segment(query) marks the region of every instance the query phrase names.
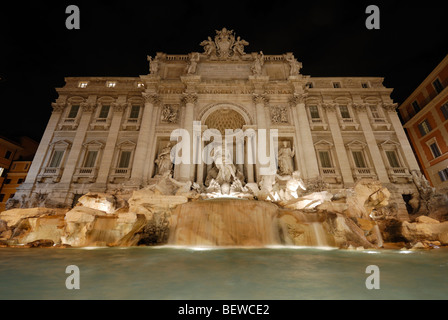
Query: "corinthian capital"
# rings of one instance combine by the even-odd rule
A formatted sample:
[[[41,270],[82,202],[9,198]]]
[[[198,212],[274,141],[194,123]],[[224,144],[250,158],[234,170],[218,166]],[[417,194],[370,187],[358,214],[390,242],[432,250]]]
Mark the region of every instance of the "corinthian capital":
[[[368,105],[364,103],[353,103],[352,105],[353,109],[357,111],[358,112],[366,111]]]
[[[53,112],[62,112],[64,109],[66,105],[65,103],[52,103]]]
[[[187,94],[183,94],[182,101],[185,104],[195,104],[197,102],[197,98],[198,98],[196,94],[193,94],[189,93]]]
[[[96,105],[90,103],[86,103],[84,102],[80,104],[80,106],[83,112],[93,112],[95,110],[96,106]]]
[[[149,93],[143,92],[145,93],[142,93],[143,98],[144,98],[146,103],[157,104],[160,102],[160,97],[156,94]]]
[[[269,102],[269,98],[265,95],[259,94],[254,94],[253,97],[253,101],[256,105],[259,104],[267,104]]]
[[[337,106],[339,106],[335,103],[322,103],[321,106],[327,111],[335,111]]]
[[[307,97],[307,94],[294,94],[292,98],[289,99],[289,102],[291,106],[296,106],[298,104],[304,104]]]
[[[111,105],[115,113],[116,112],[123,112],[126,108],[127,107],[131,104],[127,103],[120,103],[122,104],[116,103],[112,103],[112,105]]]
[[[395,112],[398,105],[397,103],[385,103],[387,104],[383,104],[382,107],[387,111],[391,112]]]

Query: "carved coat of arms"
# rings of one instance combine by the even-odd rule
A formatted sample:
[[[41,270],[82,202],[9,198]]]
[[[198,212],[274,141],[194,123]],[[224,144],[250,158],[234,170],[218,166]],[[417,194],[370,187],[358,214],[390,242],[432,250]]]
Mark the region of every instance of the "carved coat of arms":
[[[204,53],[212,58],[227,59],[240,56],[245,55],[244,47],[250,44],[239,37],[235,38],[233,30],[228,30],[224,28],[220,31],[216,30],[216,35],[213,41],[209,36],[207,40],[205,40],[199,44],[204,47]]]

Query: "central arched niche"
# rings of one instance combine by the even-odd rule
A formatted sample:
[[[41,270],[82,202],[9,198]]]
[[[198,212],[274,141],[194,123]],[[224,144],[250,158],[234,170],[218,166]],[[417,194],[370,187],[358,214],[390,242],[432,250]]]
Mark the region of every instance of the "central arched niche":
[[[205,121],[205,125],[210,129],[217,129],[224,137],[225,131],[227,129],[237,130],[235,129],[242,129],[246,122],[242,115],[238,112],[232,109],[227,107],[223,107],[214,111],[207,117]]]

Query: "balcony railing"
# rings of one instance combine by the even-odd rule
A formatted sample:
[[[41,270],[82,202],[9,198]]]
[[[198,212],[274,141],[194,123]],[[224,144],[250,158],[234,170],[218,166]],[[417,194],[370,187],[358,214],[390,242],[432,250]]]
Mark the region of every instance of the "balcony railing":
[[[45,167],[47,168],[43,168],[42,172],[38,175],[37,180],[39,182],[45,182],[43,181],[49,179],[52,180],[50,181],[55,183],[58,182],[62,174],[62,170],[61,168]]]
[[[88,178],[87,180],[90,182],[94,182],[96,178],[97,174],[97,168],[91,167],[93,168],[87,167],[80,167],[75,170],[74,177],[74,181],[76,181],[81,178]]]
[[[354,168],[353,170],[353,174],[356,179],[369,178],[376,179],[377,177],[374,169],[372,168]]]

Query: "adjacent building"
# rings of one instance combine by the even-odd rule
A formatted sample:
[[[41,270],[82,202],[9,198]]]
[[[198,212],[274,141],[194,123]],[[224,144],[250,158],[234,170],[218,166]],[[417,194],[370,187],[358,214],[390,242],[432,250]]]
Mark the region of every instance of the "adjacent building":
[[[26,174],[31,165],[31,161],[38,146],[37,142],[27,137],[21,137],[15,140],[3,137],[0,137],[0,212],[5,210],[6,202],[14,197],[17,187],[25,180]]]
[[[448,188],[448,55],[442,61],[429,75],[421,84],[399,107],[399,111],[409,138],[425,175],[432,185],[438,189]]]
[[[82,195],[88,192],[114,192],[118,190],[133,190],[152,184],[167,167],[175,180],[195,182],[199,185],[207,185],[214,173],[214,165],[198,161],[200,154],[191,155],[195,160],[190,164],[162,165],[161,157],[174,145],[170,135],[177,129],[186,129],[193,145],[205,147],[209,142],[202,137],[207,128],[221,131],[242,129],[246,134],[244,141],[234,142],[232,148],[243,152],[245,160],[254,155],[262,130],[276,129],[278,133],[278,148],[287,148],[293,171],[299,171],[305,183],[324,181],[332,189],[349,188],[361,179],[377,179],[390,188],[393,201],[402,217],[408,216],[403,196],[408,197],[417,191],[411,173],[420,169],[396,111],[397,106],[390,97],[392,90],[383,86],[383,77],[316,77],[300,74],[302,64],[290,53],[279,55],[266,55],[262,52],[245,53],[246,42],[225,28],[203,42],[204,51],[180,55],[158,53],[154,58],[148,57],[150,64],[149,73],[138,77],[70,77],[65,79],[65,87],[57,88],[58,98],[52,105],[53,111],[26,179],[16,194],[16,199],[23,201],[22,206],[38,205],[42,201],[56,205],[71,205]],[[238,173],[244,183],[258,183],[262,180],[261,162],[245,161],[236,165]]]

